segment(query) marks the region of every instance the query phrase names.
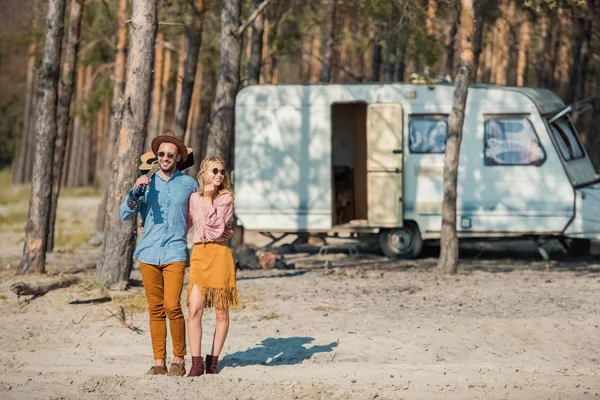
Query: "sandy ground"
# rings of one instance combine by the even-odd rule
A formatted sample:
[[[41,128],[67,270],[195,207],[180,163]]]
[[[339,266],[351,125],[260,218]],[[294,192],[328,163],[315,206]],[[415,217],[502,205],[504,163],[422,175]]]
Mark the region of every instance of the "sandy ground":
[[[438,276],[433,270],[436,262],[435,250],[428,250],[422,260],[394,263],[374,254],[362,254],[356,259],[344,254],[287,254],[285,260],[295,263],[296,270],[238,271],[238,285],[243,305],[232,310],[229,336],[223,352],[220,375],[195,378],[150,377],[144,374],[152,363],[150,340],[139,271],[134,269],[131,288],[124,292],[108,293],[93,283],[93,269],[80,274],[83,282],[74,287],[56,290],[29,302],[16,298],[9,286],[17,281],[34,282],[56,279],[56,276],[14,276],[22,245],[22,235],[4,226],[0,235],[0,399],[168,399],[172,398],[229,399],[577,399],[600,398],[600,313],[600,267],[595,256],[585,260],[541,262],[534,249],[521,245],[519,253],[506,246],[477,245],[466,248],[458,276]],[[83,244],[60,249],[49,257],[49,273],[55,274],[93,264],[100,249]],[[96,198],[66,200],[59,211],[68,225],[82,211],[93,221]],[[203,354],[209,349],[214,323],[214,312],[205,316]],[[141,334],[126,328],[108,312],[118,313],[121,306]],[[70,301],[109,296],[113,300],[102,304],[73,305]]]

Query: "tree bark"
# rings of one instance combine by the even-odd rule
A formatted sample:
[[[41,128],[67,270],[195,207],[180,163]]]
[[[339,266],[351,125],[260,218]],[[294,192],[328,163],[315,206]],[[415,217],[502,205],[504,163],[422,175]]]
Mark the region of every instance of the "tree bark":
[[[428,0],[427,11],[427,19],[426,23],[427,31],[428,36],[435,36],[435,20],[437,12],[437,4],[436,0]]]
[[[107,216],[107,211],[109,207],[108,198],[113,198],[121,193],[114,193],[115,189],[110,183],[116,180],[116,169],[114,153],[120,125],[120,104],[124,89],[125,77],[127,65],[126,61],[127,41],[127,28],[126,24],[127,14],[127,0],[120,0],[118,21],[119,25],[117,36],[117,40],[114,73],[113,92],[111,106],[111,110],[109,134],[105,151],[104,172],[106,183],[102,191],[102,200],[98,210],[96,221],[96,234],[94,240],[94,244],[98,245],[103,239],[103,234]],[[115,211],[111,207],[110,211]]]
[[[380,79],[380,69],[381,63],[382,47],[379,43],[375,42],[373,46],[373,51],[371,67],[371,82],[378,82]]]
[[[484,15],[485,6],[490,2],[487,0],[483,0],[476,2],[475,15],[474,41],[474,45],[473,49],[474,53],[473,68],[473,76],[475,80],[478,72],[479,66],[479,62],[482,51],[482,47],[484,31],[485,27],[484,23],[485,21],[485,13]]]
[[[192,138],[197,128],[198,121],[196,117],[199,112],[200,105],[202,97],[202,66],[203,65],[199,64],[196,70],[196,75],[194,81],[193,94],[191,103],[190,112],[188,115],[188,121],[184,141],[185,144],[195,149],[192,145]]]
[[[175,134],[179,139],[183,140],[186,132],[190,110],[192,96],[198,61],[198,56],[202,40],[202,22],[204,6],[204,0],[195,0],[195,5],[192,19],[192,23],[188,33],[188,44],[187,57],[185,63],[184,75],[181,94],[175,118]]]
[[[326,83],[330,82],[331,76],[331,64],[333,51],[335,27],[335,22],[336,6],[337,0],[324,0],[324,19],[322,27],[322,35],[321,68],[319,76],[319,82]]]
[[[12,178],[13,183],[21,184],[25,182],[25,170],[28,147],[32,145],[31,135],[33,137],[33,128],[31,125],[31,116],[33,107],[34,95],[35,68],[37,45],[37,40],[32,40],[28,47],[28,52],[27,73],[25,91],[25,100],[23,118],[22,138],[20,143]],[[35,0],[33,7],[33,31],[36,31],[38,26],[39,4],[39,0]]]
[[[596,67],[596,91],[595,96],[596,98],[593,103],[593,110],[594,114],[592,126],[588,139],[586,142],[586,147],[592,162],[597,172],[600,171],[600,63],[598,63]]]
[[[594,19],[592,14],[593,12],[593,4],[591,8],[586,7],[578,12],[582,15],[576,20],[579,31],[574,45],[573,52],[573,62],[570,69],[569,83],[567,95],[567,103],[572,103],[577,100],[581,99],[584,95],[587,72],[589,61],[589,50],[592,37]],[[592,3],[590,0],[588,3]]]
[[[167,107],[167,99],[169,92],[169,87],[171,67],[171,50],[165,48],[164,61],[164,66],[163,70],[161,94],[160,109],[158,128],[158,131],[161,135],[165,133],[164,126],[165,128],[165,123]]]
[[[520,33],[520,39],[518,55],[517,78],[517,86],[525,86],[525,73],[527,65],[527,57],[528,49],[530,42],[531,38],[530,33],[530,25],[529,20],[527,16],[525,16],[521,26]]]
[[[66,181],[66,186],[72,187],[76,185],[78,172],[77,174],[79,155],[81,146],[80,144],[82,140],[81,136],[82,132],[81,128],[81,114],[83,107],[84,90],[85,80],[85,68],[81,65],[77,67],[77,77],[75,95],[75,115],[73,121],[72,131],[70,136],[68,168],[65,172],[67,174]]]
[[[459,257],[456,208],[457,204],[457,190],[459,159],[468,89],[472,76],[474,37],[474,13],[472,0],[462,0],[462,6],[459,33],[461,44],[461,62],[456,79],[452,110],[449,120],[449,126],[446,144],[444,172],[444,190],[442,210],[442,225],[441,229],[440,254],[438,265],[438,271],[453,274],[457,272]]]
[[[76,186],[86,186],[90,184],[90,176],[91,170],[90,165],[92,142],[92,120],[85,121],[85,119],[81,125],[81,133],[80,150],[78,153],[78,162],[76,168],[77,177]],[[84,104],[87,106],[92,91],[93,83],[93,65],[88,65],[85,69],[85,81],[83,97]]]
[[[445,75],[451,79],[453,78],[454,74],[454,68],[455,46],[456,36],[458,29],[458,18],[455,13],[452,13],[452,24],[449,33],[448,38],[448,42],[446,48],[446,56]],[[453,9],[457,10],[458,6]],[[477,55],[474,59],[477,60]]]
[[[163,34],[158,32],[155,45],[154,76],[154,82],[152,88],[152,103],[146,141],[146,147],[149,148],[151,142],[155,137],[160,135],[158,128],[160,113],[161,85],[164,61],[164,53]]]
[[[540,39],[538,51],[538,59],[536,64],[537,82],[537,86],[542,88],[547,86],[548,82],[547,66],[549,65],[549,52],[550,48],[549,31],[549,18],[544,14],[541,18],[540,27]]]
[[[35,297],[39,297],[53,290],[68,287],[79,282],[80,278],[76,276],[63,276],[57,280],[50,282],[42,284],[38,284],[30,285],[23,282],[12,284],[10,290],[18,296],[24,296],[31,295]]]
[[[228,164],[230,156],[230,150],[233,139],[235,97],[239,83],[239,73],[241,53],[241,41],[242,37],[235,34],[235,30],[240,26],[240,18],[241,0],[223,0],[221,14],[221,45],[220,68],[213,106],[212,120],[209,132],[207,151],[208,155],[221,157],[231,170],[232,166]]]
[[[34,160],[37,144],[36,140],[37,130],[37,123],[39,115],[37,113],[39,98],[41,70],[39,74],[35,73],[32,95],[31,112],[28,119],[30,120],[28,128],[29,131],[28,136],[28,142],[26,148],[24,171],[24,182],[32,182],[34,164]]]
[[[111,185],[115,190],[110,192],[110,196],[107,200],[107,215],[105,229],[106,233],[102,248],[102,255],[96,271],[96,278],[107,287],[126,287],[131,272],[133,251],[136,241],[136,218],[121,222],[118,209],[123,197],[133,185],[138,174],[139,157],[143,150],[151,95],[152,71],[155,49],[154,45],[157,31],[157,10],[156,0],[133,0],[133,12],[130,23],[131,31],[131,44],[128,60],[127,77],[121,117],[121,126],[119,144],[114,165],[115,171]]]
[[[66,0],[49,0],[46,22],[44,52],[40,77],[40,88],[38,93],[36,135],[36,148],[34,160],[32,189],[30,199],[23,254],[18,272],[22,274],[30,272],[44,273],[49,223],[49,216],[52,188],[52,172],[54,149],[57,131],[56,115],[62,41],[64,26],[65,4]]]
[[[248,62],[248,84],[250,85],[259,83],[260,79],[260,73],[262,66],[262,52],[264,28],[264,19],[261,13],[252,24],[252,32],[250,50],[250,56]],[[258,9],[265,0],[253,0],[253,6],[254,10]]]
[[[185,67],[185,63],[186,57],[184,57],[185,52],[186,48],[186,38],[182,35],[179,42],[178,61],[178,65],[176,81],[175,104],[174,108],[175,112],[175,115],[172,122],[172,132],[175,132],[176,128],[176,114],[179,107],[181,98],[184,75]]]
[[[65,156],[66,142],[70,119],[70,107],[74,88],[76,60],[79,46],[80,30],[83,9],[85,0],[72,0],[71,3],[69,26],[67,44],[59,88],[59,96],[57,108],[57,135],[54,150],[54,160],[53,173],[52,192],[49,221],[49,233],[47,251],[52,252],[54,248],[55,226],[58,199],[60,193],[63,164]]]

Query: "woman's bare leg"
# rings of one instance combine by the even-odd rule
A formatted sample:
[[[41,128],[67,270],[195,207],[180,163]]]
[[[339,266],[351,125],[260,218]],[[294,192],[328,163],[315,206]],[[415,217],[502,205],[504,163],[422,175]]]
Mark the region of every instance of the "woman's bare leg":
[[[201,356],[202,326],[202,319],[204,308],[203,298],[197,286],[195,284],[191,290],[189,301],[188,333],[191,355],[197,357]]]
[[[225,340],[227,336],[229,325],[229,308],[223,309],[216,309],[216,323],[214,335],[213,339],[212,356],[218,357],[224,345]]]

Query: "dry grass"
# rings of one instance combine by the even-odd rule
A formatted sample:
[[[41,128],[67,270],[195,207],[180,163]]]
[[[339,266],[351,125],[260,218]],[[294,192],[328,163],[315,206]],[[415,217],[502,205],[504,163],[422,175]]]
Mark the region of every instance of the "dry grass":
[[[144,293],[138,293],[129,295],[113,297],[112,303],[123,306],[123,307],[127,314],[134,313],[145,313],[148,309],[148,305],[146,297]]]
[[[79,232],[81,233],[67,234],[61,233],[56,237],[55,242],[55,247],[62,247],[75,245],[83,243],[90,238],[90,232]]]
[[[6,213],[0,213],[0,229],[4,230],[11,229],[18,229],[12,225],[20,225],[19,230],[22,231],[26,222],[27,222],[28,212],[27,210],[19,209],[9,208]]]
[[[261,316],[259,319],[259,321],[268,320],[280,319],[281,315],[274,312],[271,313],[266,315]]]

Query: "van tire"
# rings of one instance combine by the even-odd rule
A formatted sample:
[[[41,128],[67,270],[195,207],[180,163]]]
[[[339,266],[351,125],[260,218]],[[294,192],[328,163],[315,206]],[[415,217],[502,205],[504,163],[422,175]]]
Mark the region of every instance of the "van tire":
[[[404,227],[388,229],[381,229],[379,235],[379,241],[380,247],[385,256],[392,259],[416,259],[420,254],[423,247],[423,241],[417,224],[413,221],[404,221]]]
[[[571,239],[568,248],[568,253],[570,257],[574,257],[589,256],[591,248],[591,239]]]

